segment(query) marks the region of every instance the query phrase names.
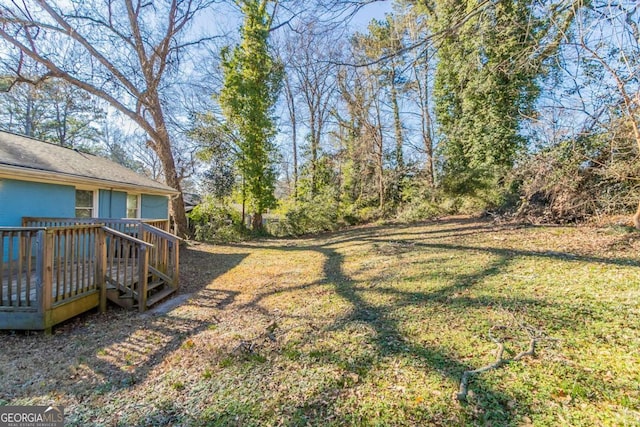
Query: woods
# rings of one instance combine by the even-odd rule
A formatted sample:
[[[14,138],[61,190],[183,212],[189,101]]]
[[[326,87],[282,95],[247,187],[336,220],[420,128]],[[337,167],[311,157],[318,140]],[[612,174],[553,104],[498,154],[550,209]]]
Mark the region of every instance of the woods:
[[[603,214],[632,214],[640,198],[640,99],[638,5],[633,1],[582,0],[514,1],[351,1],[313,2],[240,0],[224,2],[174,0],[151,4],[130,0],[62,5],[42,0],[0,6],[2,128],[73,147],[98,151],[163,180],[171,187],[213,198],[211,215],[199,214],[195,226],[211,216],[234,217],[234,228],[248,227],[278,235],[304,234],[382,219],[414,221],[452,213],[493,213],[537,221],[576,221]],[[182,197],[172,199],[172,214],[180,234],[188,234]],[[239,209],[253,218],[250,225]]]

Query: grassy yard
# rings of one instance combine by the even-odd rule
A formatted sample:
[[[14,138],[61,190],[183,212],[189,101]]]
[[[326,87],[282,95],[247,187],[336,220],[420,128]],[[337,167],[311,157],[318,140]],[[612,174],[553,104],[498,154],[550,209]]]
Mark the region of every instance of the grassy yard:
[[[115,310],[83,316],[55,329],[53,335],[0,332],[0,404],[64,404],[69,425],[239,425],[356,425],[514,425],[640,425],[640,234],[614,227],[519,227],[463,218],[454,218],[421,225],[365,227],[319,237],[295,240],[269,240],[225,246],[196,245],[182,252],[183,287],[172,308],[143,314]],[[536,354],[471,377],[467,401],[456,400],[462,372],[494,363],[497,347],[488,334],[505,344],[505,359],[528,348],[531,334],[536,337]]]

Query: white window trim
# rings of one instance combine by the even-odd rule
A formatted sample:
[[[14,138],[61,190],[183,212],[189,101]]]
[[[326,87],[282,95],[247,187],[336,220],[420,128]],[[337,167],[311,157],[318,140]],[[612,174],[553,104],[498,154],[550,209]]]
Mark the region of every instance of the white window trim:
[[[76,190],[87,191],[92,191],[93,197],[92,218],[99,218],[99,194],[100,190],[94,187],[80,186],[75,186],[74,195]],[[74,217],[75,215],[75,211],[76,207],[74,202]]]

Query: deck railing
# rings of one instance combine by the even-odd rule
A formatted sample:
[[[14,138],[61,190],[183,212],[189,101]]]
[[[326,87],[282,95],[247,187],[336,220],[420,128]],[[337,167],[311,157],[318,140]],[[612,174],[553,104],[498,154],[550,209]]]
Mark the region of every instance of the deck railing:
[[[140,311],[146,310],[149,270],[149,254],[148,249],[153,249],[155,245],[106,227],[102,227],[106,234],[105,268],[106,274],[106,280],[109,284],[123,292],[125,296],[137,301]]]
[[[168,220],[114,220],[92,219],[24,218],[23,223],[39,227],[0,227],[0,329],[49,329],[54,325],[83,312],[99,306],[101,310],[105,310],[107,298],[126,307],[138,305],[140,312],[176,291],[179,284],[179,238],[152,224],[168,228]],[[104,224],[114,225],[115,229]]]
[[[101,226],[85,224],[72,227],[58,227],[46,229],[44,274],[43,285],[46,298],[51,295],[51,306],[45,299],[45,309],[62,303],[87,293],[96,291],[101,281],[103,267],[99,261],[98,256],[103,237],[101,231]]]
[[[104,233],[99,225],[90,225],[84,224],[71,227],[37,228],[0,228],[0,329],[42,329],[49,330],[54,325],[98,305],[100,292],[104,287],[104,264],[100,261],[98,256],[104,241]]]
[[[23,217],[23,226],[55,227],[84,224],[101,224],[110,229],[151,244],[149,248],[149,267],[152,273],[176,289],[178,288],[179,272],[179,238],[169,232],[169,220],[139,219],[77,218]]]
[[[101,218],[66,218],[44,217],[23,217],[22,222],[23,227],[62,227],[86,224],[100,224],[120,232],[131,235],[135,235],[138,231],[139,223],[147,224],[168,232],[169,230],[169,220],[157,219],[123,219]]]
[[[42,268],[43,255],[44,229],[38,228],[11,228],[1,227],[0,232],[0,309],[7,307],[31,309],[37,309],[39,305],[38,296],[38,289],[42,286],[40,273]]]
[[[154,245],[150,248],[149,259],[149,269],[152,274],[163,280],[174,289],[177,289],[179,285],[179,244],[181,239],[174,235],[147,223],[142,223],[140,235],[144,241]]]

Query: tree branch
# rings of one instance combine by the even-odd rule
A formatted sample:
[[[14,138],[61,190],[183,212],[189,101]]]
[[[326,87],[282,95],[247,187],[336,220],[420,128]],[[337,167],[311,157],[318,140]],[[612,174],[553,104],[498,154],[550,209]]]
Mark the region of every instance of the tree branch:
[[[130,91],[135,97],[139,97],[140,93],[133,83],[109,61],[86,39],[81,35],[59,14],[44,0],[36,0],[50,16],[61,26],[66,30],[68,36],[80,43],[89,53],[93,57],[96,59]]]
[[[488,334],[490,338],[497,346],[496,357],[495,362],[477,369],[464,371],[461,378],[459,389],[459,391],[456,396],[457,400],[466,402],[468,393],[468,384],[470,377],[490,370],[496,369],[505,364],[522,359],[526,356],[535,356],[535,347],[538,340],[530,330],[530,329],[521,324],[521,328],[525,330],[529,336],[530,339],[528,349],[519,353],[511,359],[507,359],[503,358],[505,347],[504,343],[500,340],[494,337],[493,332],[498,329],[504,329],[504,326],[492,326],[489,330]]]

